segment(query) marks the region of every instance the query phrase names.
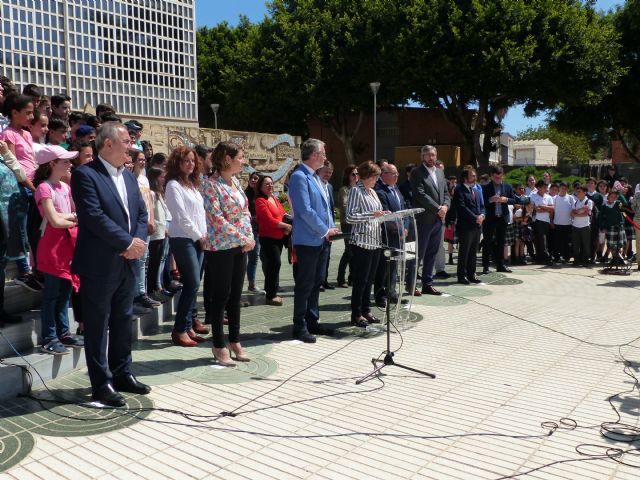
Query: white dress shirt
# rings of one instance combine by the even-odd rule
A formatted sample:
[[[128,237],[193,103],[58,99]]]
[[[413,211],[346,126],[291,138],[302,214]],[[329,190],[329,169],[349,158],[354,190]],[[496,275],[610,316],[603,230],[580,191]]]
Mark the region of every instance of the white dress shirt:
[[[125,181],[123,175],[125,168],[124,166],[117,168],[112,165],[99,156],[99,159],[106,169],[115,185],[127,216],[128,226],[128,231],[131,232],[131,223],[130,214],[128,206],[128,199]]]
[[[177,180],[170,180],[167,184],[165,191],[165,200],[168,208],[171,214],[172,220],[169,226],[169,236],[175,238],[189,238],[194,242],[205,236],[207,231],[206,217],[203,198],[198,190],[194,188],[188,188],[182,185]]]

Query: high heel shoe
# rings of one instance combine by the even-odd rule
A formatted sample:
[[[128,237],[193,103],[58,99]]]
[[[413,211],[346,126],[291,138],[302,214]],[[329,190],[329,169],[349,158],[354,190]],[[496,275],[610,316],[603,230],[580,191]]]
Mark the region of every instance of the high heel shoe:
[[[214,358],[218,364],[225,367],[235,367],[236,365],[230,358],[228,350],[225,348],[219,348],[213,347],[212,351]]]
[[[197,335],[194,330],[189,330],[188,329],[187,334],[191,340],[197,343],[201,343],[206,341],[206,339],[202,337]]]
[[[171,339],[174,345],[184,347],[193,347],[197,346],[197,342],[191,339],[187,333],[186,338],[181,335],[188,332],[183,332],[183,334],[177,333],[179,332],[172,331],[171,335]]]
[[[234,361],[235,360],[241,362],[249,362],[250,358],[246,355],[242,347],[239,342],[230,342],[229,345],[230,349],[235,355]]]

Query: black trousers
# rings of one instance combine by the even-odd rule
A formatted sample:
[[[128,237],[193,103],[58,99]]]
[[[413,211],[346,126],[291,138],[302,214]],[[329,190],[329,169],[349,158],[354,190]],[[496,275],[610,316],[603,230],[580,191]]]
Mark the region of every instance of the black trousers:
[[[148,261],[146,285],[147,293],[152,293],[157,287],[159,272],[159,268],[167,239],[151,240],[148,246]]]
[[[349,265],[349,269],[348,280],[351,280],[352,275],[351,272],[350,263],[352,255],[351,246],[348,239],[344,239],[345,247],[342,255],[340,259],[339,264],[337,277],[337,281],[340,285],[345,283],[346,270]]]
[[[572,231],[571,225],[554,225],[554,257],[556,260],[561,257],[567,261],[572,255],[571,243]]]
[[[538,262],[545,262],[550,259],[549,250],[548,251],[549,240],[550,224],[547,222],[538,220],[533,223],[533,229],[536,258]]]
[[[481,229],[478,227],[471,230],[457,230],[459,245],[457,271],[457,276],[459,279],[464,278],[474,278],[476,274],[477,254],[478,246],[480,239],[480,235]]]
[[[482,262],[483,267],[487,268],[489,267],[492,253],[497,266],[502,266],[504,263],[504,252],[506,229],[507,225],[503,218],[496,218],[494,219],[486,219],[483,223],[482,229],[483,235]]]
[[[213,344],[215,348],[225,348],[223,320],[226,309],[228,317],[228,336],[229,342],[235,343],[239,341],[240,325],[240,303],[247,264],[247,254],[242,252],[241,246],[230,249],[217,251],[205,251],[205,275],[209,276],[211,280],[209,287],[208,311],[206,313],[208,323],[212,323]]]
[[[574,261],[584,264],[589,260],[591,253],[591,230],[590,226],[580,228],[572,227],[572,237]]]
[[[84,324],[85,332],[84,341],[87,366],[93,392],[110,382],[112,377],[130,374],[132,333],[132,310],[136,279],[133,271],[124,265],[122,273],[107,281],[103,278],[81,276],[81,291],[84,314]]]
[[[371,290],[374,280],[380,256],[380,249],[371,250],[362,248],[356,245],[352,245],[352,251],[353,253],[351,265],[353,269],[353,281],[351,303],[351,318],[356,319],[361,316],[370,312],[370,302]]]
[[[272,299],[276,297],[279,286],[279,274],[281,266],[281,255],[283,247],[282,239],[277,239],[266,237],[260,237],[260,258],[263,272],[265,279],[264,287],[267,299]]]

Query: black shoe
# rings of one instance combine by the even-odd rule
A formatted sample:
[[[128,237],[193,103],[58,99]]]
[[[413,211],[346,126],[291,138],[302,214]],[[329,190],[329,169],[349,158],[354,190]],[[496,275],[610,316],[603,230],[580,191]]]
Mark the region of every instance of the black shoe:
[[[321,285],[327,290],[334,290],[335,288],[336,287],[327,282],[326,282]]]
[[[434,286],[429,285],[427,286],[423,286],[422,289],[421,293],[430,295],[439,296],[443,293],[437,290],[433,287]]]
[[[167,290],[175,294],[176,293],[180,291],[183,288],[183,284],[175,280],[172,280],[169,285],[165,287],[166,289]]]
[[[446,279],[450,277],[451,275],[445,271],[439,271],[441,272],[436,272],[433,278],[440,279]]]
[[[474,276],[475,277],[468,277],[468,281],[471,283],[476,284],[482,283],[482,280]]]
[[[334,332],[332,329],[327,328],[322,325],[318,325],[313,327],[309,326],[308,329],[309,333],[313,335],[333,336]]]
[[[379,297],[381,298],[376,298],[375,301],[376,306],[380,308],[385,308],[386,306],[386,301],[387,301],[386,297]]]
[[[22,317],[17,315],[13,315],[0,310],[0,323],[13,324],[19,323],[22,321]]]
[[[113,378],[113,386],[114,390],[142,395],[150,394],[151,387],[140,382],[131,374],[119,376]]]
[[[161,305],[161,303],[153,300],[150,298],[145,294],[144,295],[140,295],[134,299],[134,305],[137,305],[144,308],[153,308],[157,307]]]
[[[457,282],[457,283],[465,285],[469,285],[470,283],[470,281],[463,277],[458,277]]]
[[[490,271],[489,267],[484,267],[482,271],[482,275],[486,275],[490,273]]]
[[[114,407],[122,407],[126,406],[126,402],[124,397],[117,392],[111,384],[105,384],[92,394],[92,399],[104,405]]]
[[[496,270],[498,272],[508,273],[512,273],[512,270],[507,267],[503,265],[499,266],[498,266]]]
[[[18,276],[14,279],[14,283],[20,285],[29,290],[33,292],[40,292],[43,288],[42,284],[38,281],[33,273],[29,273]]]
[[[303,332],[305,333],[298,334],[294,334],[293,337],[294,339],[299,340],[305,343],[316,343],[316,337],[311,334],[308,332]]]
[[[325,291],[325,287],[321,285],[319,288],[320,293],[321,292],[324,292]]]
[[[368,324],[367,320],[363,317],[359,317],[359,318],[351,320],[351,325],[354,326],[361,328],[365,328],[369,325]]]
[[[370,313],[366,313],[368,314],[364,314],[363,316],[369,324],[378,324],[382,321]]]

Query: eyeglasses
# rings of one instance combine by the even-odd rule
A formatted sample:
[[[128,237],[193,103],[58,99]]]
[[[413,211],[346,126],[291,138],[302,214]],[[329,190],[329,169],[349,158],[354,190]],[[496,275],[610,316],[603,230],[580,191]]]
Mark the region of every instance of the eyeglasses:
[[[352,172],[351,175],[351,176],[356,177],[360,176],[358,175],[360,174],[356,172]]]

